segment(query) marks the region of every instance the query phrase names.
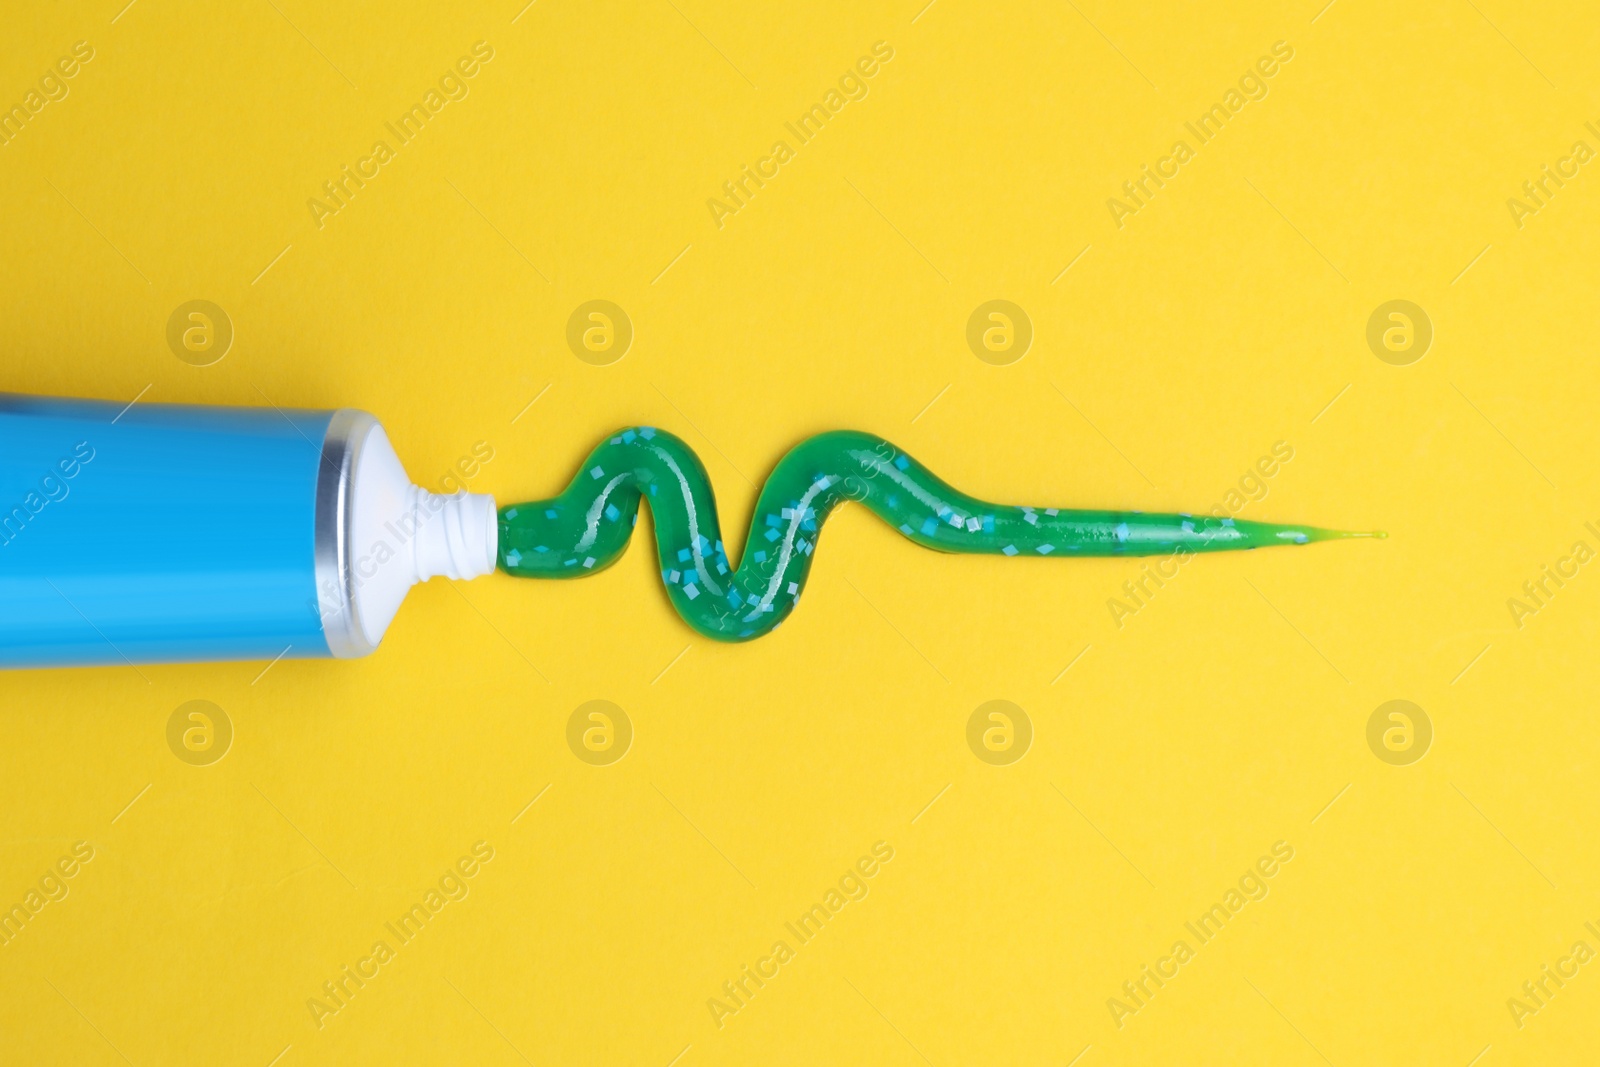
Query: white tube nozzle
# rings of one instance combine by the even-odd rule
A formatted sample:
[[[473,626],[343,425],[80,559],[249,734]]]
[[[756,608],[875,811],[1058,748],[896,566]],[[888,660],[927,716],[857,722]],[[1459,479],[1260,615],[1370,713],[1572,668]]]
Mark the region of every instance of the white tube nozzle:
[[[345,492],[345,521],[340,537],[338,588],[344,591],[347,608],[331,615],[324,611],[324,626],[336,655],[362,655],[376,648],[412,585],[440,576],[462,581],[491,573],[497,564],[498,526],[496,506],[492,496],[461,491],[447,496],[413,485],[381,426],[368,416],[357,431]]]
[[[462,491],[447,496],[433,493],[413,485],[409,487],[418,528],[415,544],[416,581],[425,581],[438,575],[457,580],[474,578],[494,571],[497,555],[497,515],[493,496]]]

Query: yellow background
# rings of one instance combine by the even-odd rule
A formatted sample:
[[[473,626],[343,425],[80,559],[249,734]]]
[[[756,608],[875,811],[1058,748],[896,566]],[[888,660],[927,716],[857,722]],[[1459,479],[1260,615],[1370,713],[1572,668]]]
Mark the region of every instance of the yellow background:
[[[1585,568],[1519,629],[1505,603],[1600,520],[1592,414],[1600,178],[1590,163],[1519,229],[1505,203],[1598,121],[1600,19],[1586,6],[1475,1],[1254,3],[1237,12],[1111,4],[578,2],[410,4],[109,2],[9,5],[0,89],[8,107],[80,39],[94,58],[0,155],[0,333],[5,389],[132,400],[366,408],[381,417],[415,478],[431,485],[479,440],[495,450],[470,487],[506,502],[554,493],[601,434],[631,422],[671,428],[704,455],[735,547],[765,472],[804,435],[847,426],[882,433],[971,493],[1039,505],[1209,509],[1279,440],[1295,451],[1245,517],[1389,530],[1391,539],[1197,559],[1119,629],[1107,606],[1140,562],[953,558],[918,550],[855,508],[831,522],[797,615],[768,640],[724,647],[693,635],[669,609],[643,542],[603,576],[548,585],[497,577],[417,589],[371,659],[12,673],[0,678],[0,904],[16,903],[74,840],[91,841],[96,857],[0,954],[0,1062],[671,1064],[1554,1064],[1592,1057],[1600,992],[1593,962],[1519,1029],[1505,1003],[1600,922],[1593,704],[1599,578]],[[319,1030],[306,1004],[479,839],[496,849],[470,888]],[[880,839],[896,857],[745,1009],[716,1027],[705,1003]],[[1269,888],[1120,1029],[1106,1005],[1280,839],[1296,850]],[[705,204],[880,39],[895,58],[721,230]],[[495,58],[321,230],[306,204],[480,39]],[[565,746],[567,716],[596,697],[624,707],[637,733],[620,763],[588,767]],[[567,350],[567,316],[594,297],[625,308],[637,337],[620,363],[591,367]],[[237,337],[220,363],[194,368],[167,349],[167,316],[197,297],[225,308]],[[1036,736],[1020,763],[990,767],[966,747],[967,716],[990,698],[1026,708]],[[967,349],[967,315],[994,297],[1020,304],[1036,329],[1025,359],[997,368]],[[220,763],[190,767],[166,747],[167,717],[191,698],[222,706],[237,734]],[[1425,308],[1436,337],[1419,363],[1390,367],[1366,346],[1368,315],[1395,297]],[[1420,763],[1390,767],[1367,748],[1367,718],[1391,698],[1423,706],[1436,734]],[[1279,40],[1295,55],[1209,145],[1184,130]],[[1182,137],[1197,157],[1119,230],[1105,202]]]

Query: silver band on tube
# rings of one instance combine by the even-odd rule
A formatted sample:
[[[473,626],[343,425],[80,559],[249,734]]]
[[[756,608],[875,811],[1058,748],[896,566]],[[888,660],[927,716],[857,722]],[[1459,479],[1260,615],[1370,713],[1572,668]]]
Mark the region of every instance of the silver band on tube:
[[[367,639],[357,613],[351,550],[354,500],[352,490],[352,476],[369,432],[379,424],[373,415],[357,409],[339,409],[333,414],[323,442],[316,491],[314,530],[314,553],[318,611],[331,655],[338,658],[355,658],[370,654],[377,647]]]

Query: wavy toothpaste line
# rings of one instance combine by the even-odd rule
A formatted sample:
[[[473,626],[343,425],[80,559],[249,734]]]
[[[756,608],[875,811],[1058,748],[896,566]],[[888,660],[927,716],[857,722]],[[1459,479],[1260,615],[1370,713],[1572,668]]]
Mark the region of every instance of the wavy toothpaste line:
[[[853,499],[915,543],[945,552],[1018,556],[1143,556],[1176,551],[1215,552],[1365,536],[1384,536],[1181,513],[1075,510],[994,504],[957,491],[884,438],[856,431],[831,431],[807,439],[782,458],[761,490],[741,562],[735,568],[725,551],[709,477],[694,452],[679,438],[653,427],[635,427],[618,432],[595,448],[569,486],[556,497],[506,506],[498,511],[498,566],[519,577],[564,579],[587,576],[616,563],[629,542],[641,499],[651,507],[662,576],[672,605],[691,627],[714,640],[744,641],[769,633],[792,612],[804,587],[822,524],[835,507]]]

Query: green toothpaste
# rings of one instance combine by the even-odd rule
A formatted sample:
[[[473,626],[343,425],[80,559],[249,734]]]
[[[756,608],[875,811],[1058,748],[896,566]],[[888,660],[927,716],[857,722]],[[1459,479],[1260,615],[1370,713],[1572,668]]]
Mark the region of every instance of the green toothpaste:
[[[735,567],[724,548],[711,483],[697,456],[682,440],[658,428],[634,427],[612,435],[592,452],[568,488],[553,498],[516,504],[499,509],[498,566],[511,575],[533,578],[578,578],[612,566],[625,551],[643,499],[652,510],[661,573],[671,604],[693,629],[716,640],[738,642],[765,635],[790,615],[804,588],[822,525],[835,506],[856,500],[913,542],[944,552],[1033,557],[1134,556],[1247,549],[1381,535],[1193,515],[1047,508],[995,504],[961,493],[884,438],[856,431],[831,431],[807,439],[781,459],[761,490],[741,560]]]

